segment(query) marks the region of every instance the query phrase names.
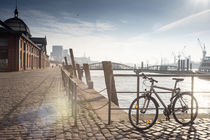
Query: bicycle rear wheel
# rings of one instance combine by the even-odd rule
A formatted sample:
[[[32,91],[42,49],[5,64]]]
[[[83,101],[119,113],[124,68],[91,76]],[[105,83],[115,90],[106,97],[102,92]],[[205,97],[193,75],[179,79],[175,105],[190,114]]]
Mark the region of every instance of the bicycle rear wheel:
[[[140,96],[140,97],[135,99],[131,104],[129,110],[129,118],[130,122],[135,128],[139,130],[143,130],[148,129],[153,126],[156,121],[158,117],[158,107],[157,103],[154,98],[145,96]]]
[[[194,96],[193,96],[189,93],[181,93],[180,95],[175,98],[172,108],[173,115],[175,120],[179,123],[185,125],[187,125],[193,122],[197,116],[198,112],[198,105],[197,101]],[[192,106],[192,102],[190,101],[193,101],[193,109]],[[191,117],[192,114],[192,119]]]

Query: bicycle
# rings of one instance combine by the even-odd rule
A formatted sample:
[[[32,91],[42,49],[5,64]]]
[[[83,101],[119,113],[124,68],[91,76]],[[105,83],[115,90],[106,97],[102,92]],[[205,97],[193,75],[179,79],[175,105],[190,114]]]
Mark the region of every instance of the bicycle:
[[[148,79],[149,80],[151,84],[150,89],[149,91],[145,91],[142,95],[133,100],[133,101],[130,106],[129,111],[129,118],[130,122],[136,129],[140,130],[144,130],[148,129],[154,125],[157,120],[158,117],[159,105],[155,98],[154,98],[150,95],[155,94],[157,98],[163,106],[164,107],[163,111],[163,115],[167,116],[166,117],[166,120],[170,120],[170,116],[172,113],[175,120],[175,121],[183,125],[187,125],[192,123],[195,119],[197,117],[198,111],[198,104],[196,98],[188,92],[181,92],[180,88],[177,88],[177,83],[182,81],[185,79],[177,78],[171,78],[176,81],[173,89],[157,86],[153,83],[159,83],[154,78],[148,77],[143,73],[142,72],[143,79],[147,80]],[[165,104],[159,96],[155,90],[156,89],[160,89],[172,92],[170,100],[170,103],[167,107]]]

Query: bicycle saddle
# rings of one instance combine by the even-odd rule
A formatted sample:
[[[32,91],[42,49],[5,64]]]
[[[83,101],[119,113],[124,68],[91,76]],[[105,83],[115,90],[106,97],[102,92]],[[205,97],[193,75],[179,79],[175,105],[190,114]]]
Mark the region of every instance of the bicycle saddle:
[[[172,80],[175,80],[179,82],[180,81],[184,81],[184,79],[182,78],[172,78]]]

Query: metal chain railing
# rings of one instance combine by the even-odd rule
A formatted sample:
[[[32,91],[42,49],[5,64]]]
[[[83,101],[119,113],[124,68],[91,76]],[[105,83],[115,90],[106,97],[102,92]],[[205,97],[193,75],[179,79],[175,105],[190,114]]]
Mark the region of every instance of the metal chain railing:
[[[87,110],[99,110],[103,108],[107,105],[110,103],[108,102],[107,102],[103,105],[97,108],[92,108],[89,104],[89,107],[86,107],[85,105],[88,101],[88,100],[84,98],[84,100],[77,103],[81,105],[79,106]],[[84,101],[85,101],[85,102],[84,103]]]
[[[93,92],[85,91],[88,89],[84,89],[77,85],[77,83],[71,78],[70,77],[64,70],[65,69],[61,68],[61,72],[64,88],[65,86],[65,90],[67,94],[67,97],[68,95],[71,102],[72,112],[72,116],[74,117],[74,121],[75,127],[77,124],[77,103],[81,107],[87,110],[93,110],[93,111],[102,109],[103,108],[109,104],[109,101],[104,104],[101,106],[97,108],[92,108],[89,103],[87,108],[86,106],[88,102],[89,101],[82,96],[77,95],[77,89],[78,90],[82,91],[86,93],[93,94],[94,92]],[[96,93],[101,93],[107,89],[105,88],[104,88],[98,92],[95,92]],[[77,100],[77,96],[81,99],[79,100]]]
[[[83,91],[84,92],[93,94],[93,92],[91,92],[85,91],[88,89],[82,89],[81,87],[77,86],[79,90]],[[101,93],[107,89],[105,88],[104,88],[101,90],[94,93]]]
[[[87,110],[99,110],[106,106],[109,102],[107,102],[103,105],[97,108],[88,107],[90,108],[88,108],[84,106],[85,102],[88,102],[88,100],[81,96],[83,99],[83,101],[79,101],[78,104],[80,104],[81,107],[86,109]],[[93,94],[93,92],[91,92],[85,91],[88,89],[82,89],[81,87],[77,86],[79,90],[84,91],[82,92]],[[107,89],[105,88],[101,90],[98,92],[94,92],[97,93],[101,93]]]

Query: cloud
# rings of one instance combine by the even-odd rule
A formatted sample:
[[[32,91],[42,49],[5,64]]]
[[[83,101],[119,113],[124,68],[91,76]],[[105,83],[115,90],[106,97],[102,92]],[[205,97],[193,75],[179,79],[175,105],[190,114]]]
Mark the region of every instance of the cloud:
[[[63,45],[65,49],[70,48],[74,48],[75,51],[79,51],[80,49],[80,53],[83,54],[84,52],[93,52],[103,50],[99,55],[103,57],[104,59],[103,54],[107,55],[106,54],[106,50],[108,45],[108,47],[116,46],[115,41],[116,43],[115,39],[109,36],[104,36],[104,32],[116,30],[116,26],[113,24],[107,21],[101,21],[97,20],[93,22],[87,21],[77,18],[76,18],[70,14],[64,13],[60,14],[64,17],[56,17],[47,13],[41,11],[33,10],[28,10],[21,13],[25,13],[20,17],[23,17],[23,19],[29,27],[33,36],[47,36],[48,46],[48,55],[51,50],[51,46],[54,45],[58,44]],[[91,56],[95,56],[91,53]],[[79,56],[79,54],[76,55]]]
[[[115,26],[109,23],[103,22],[96,22],[95,27],[96,25],[96,30],[99,31],[104,31],[115,30],[116,29]]]
[[[114,42],[115,42],[113,38],[108,36],[104,36],[104,32],[116,30],[116,26],[110,22],[108,21],[94,20],[96,21],[86,21],[67,13],[60,13],[61,16],[55,16],[49,13],[47,13],[43,11],[36,10],[30,9],[32,10],[20,10],[19,12],[19,16],[28,26],[31,32],[32,36],[36,37],[44,37],[46,34],[48,44],[47,48],[48,54],[49,54],[51,50],[51,46],[54,45],[59,44],[64,46],[64,48],[73,48],[76,50],[82,50],[82,54],[85,52],[90,52],[90,51],[95,53],[95,50],[106,50],[108,45],[109,46],[115,46]],[[0,9],[0,16],[3,11],[5,14],[3,18],[6,19],[12,17],[12,13],[10,16],[11,11],[3,9]],[[102,56],[104,52],[100,55]]]
[[[161,32],[169,30],[181,25],[188,23],[192,20],[196,19],[197,21],[196,17],[197,18],[202,15],[204,15],[210,13],[210,9],[206,10],[203,11],[189,16],[176,21],[171,23],[164,26],[163,26],[156,31],[159,31]]]
[[[128,23],[128,21],[123,19],[121,19],[120,22],[124,24]]]
[[[28,10],[26,11],[20,11],[19,15],[25,22],[29,27],[33,36],[45,36],[46,34],[48,44],[47,47],[48,54],[50,54],[51,49],[52,45],[63,45],[64,49],[73,48],[74,50],[75,56],[82,56],[85,52],[89,57],[90,55],[92,60],[101,61],[107,60],[124,63],[129,62],[138,63],[149,60],[150,64],[157,64],[162,56],[170,58],[172,51],[181,50],[183,45],[190,46],[190,50],[196,49],[194,55],[191,51],[192,56],[198,56],[197,52],[198,52],[200,48],[192,45],[193,39],[195,40],[195,44],[197,45],[196,38],[194,39],[193,34],[187,37],[179,36],[162,35],[162,32],[149,33],[145,33],[138,35],[131,36],[125,39],[120,36],[117,37],[111,34],[113,30],[117,29],[116,25],[109,21],[100,21],[102,20],[88,21],[84,20],[79,17],[72,15],[68,13],[63,14],[61,13],[57,16],[42,11],[34,10]],[[191,19],[209,12],[207,11],[202,13],[196,14],[192,17],[190,16],[179,21],[164,26],[159,29],[161,31],[168,30],[176,27],[181,24],[185,23]],[[160,23],[155,26],[156,29],[160,27]],[[11,16],[7,16],[7,18],[12,16],[12,13]],[[1,14],[1,9],[0,10],[0,16]]]
[[[29,22],[32,27],[32,29],[36,29],[35,27],[43,28],[45,32],[46,31],[49,30],[50,32],[57,33],[73,35],[80,36],[81,34],[81,36],[94,33],[94,32],[98,32],[111,31],[116,29],[116,28],[113,24],[106,22],[100,21],[90,22],[82,20],[78,18],[72,17],[70,13],[69,16],[66,14],[61,14],[65,16],[63,17],[56,17],[44,12],[35,10],[29,10],[22,12],[24,13],[23,17],[24,16],[26,22]]]

